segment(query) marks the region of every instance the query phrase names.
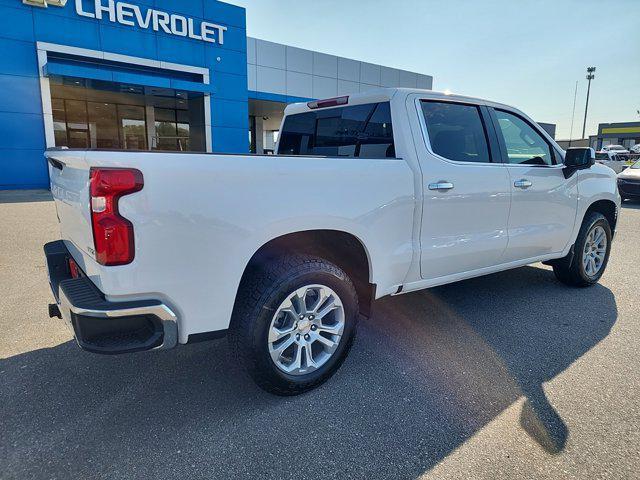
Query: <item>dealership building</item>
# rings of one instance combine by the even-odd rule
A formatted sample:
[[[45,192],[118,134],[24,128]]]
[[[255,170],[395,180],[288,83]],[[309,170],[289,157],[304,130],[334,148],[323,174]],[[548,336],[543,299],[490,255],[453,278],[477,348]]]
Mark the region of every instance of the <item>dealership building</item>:
[[[598,127],[598,134],[589,137],[589,145],[594,149],[599,150],[608,145],[621,145],[627,149],[629,149],[635,145],[640,143],[640,122],[620,122],[618,123],[601,123]]]
[[[163,150],[243,153],[272,151],[286,103],[350,94],[379,87],[432,88],[431,76],[246,37],[246,9],[214,0],[12,0],[0,0],[0,189],[48,187],[48,170],[42,154],[47,147],[90,148],[124,150]]]

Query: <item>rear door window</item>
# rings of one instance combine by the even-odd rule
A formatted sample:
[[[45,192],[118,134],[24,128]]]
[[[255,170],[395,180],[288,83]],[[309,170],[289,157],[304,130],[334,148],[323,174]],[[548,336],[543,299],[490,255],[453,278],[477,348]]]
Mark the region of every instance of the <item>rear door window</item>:
[[[307,112],[288,116],[285,120],[279,143],[279,154],[292,155],[313,155],[373,158],[395,158],[395,152],[390,107],[388,102],[383,102]]]
[[[487,136],[478,106],[458,103],[431,101],[421,101],[422,108],[432,150],[435,154],[450,160],[466,162],[490,163],[491,159],[488,145]]]

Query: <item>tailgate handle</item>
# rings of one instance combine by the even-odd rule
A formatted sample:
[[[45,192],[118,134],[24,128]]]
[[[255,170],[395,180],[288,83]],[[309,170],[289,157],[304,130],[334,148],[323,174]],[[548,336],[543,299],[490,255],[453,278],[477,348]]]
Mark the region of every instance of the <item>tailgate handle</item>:
[[[51,166],[59,170],[63,170],[64,166],[65,165],[61,162],[52,158],[48,158],[48,162],[52,165]]]

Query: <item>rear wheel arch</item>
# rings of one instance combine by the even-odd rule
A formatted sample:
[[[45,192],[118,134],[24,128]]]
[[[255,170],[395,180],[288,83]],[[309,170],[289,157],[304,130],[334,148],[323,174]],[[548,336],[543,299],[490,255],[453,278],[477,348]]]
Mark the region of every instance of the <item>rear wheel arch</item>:
[[[345,271],[354,284],[358,295],[361,313],[366,316],[370,316],[370,306],[375,297],[375,286],[372,282],[373,276],[373,270],[370,255],[363,241],[351,233],[339,230],[319,229],[287,233],[271,239],[256,250],[245,266],[238,289],[238,293],[247,280],[247,276],[251,274],[252,270],[284,254],[296,254],[309,255],[322,258],[334,264]]]

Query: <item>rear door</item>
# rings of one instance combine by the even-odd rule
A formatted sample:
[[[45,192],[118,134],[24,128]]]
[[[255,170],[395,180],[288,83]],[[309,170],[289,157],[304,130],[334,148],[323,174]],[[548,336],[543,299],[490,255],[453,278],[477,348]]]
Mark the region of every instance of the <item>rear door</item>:
[[[511,200],[511,209],[508,226],[509,232],[509,245],[504,258],[506,262],[529,259],[563,251],[570,239],[574,225],[578,200],[577,181],[578,175],[574,175],[566,180],[564,176],[561,154],[536,125],[518,112],[505,109],[491,108],[491,113],[503,157],[510,177]]]
[[[418,99],[416,107],[421,118],[424,144],[418,146],[423,179],[423,217],[421,229],[421,277],[430,280],[493,266],[502,262],[502,257],[508,242],[507,227],[510,203],[509,175],[506,167],[502,162],[486,107],[470,102],[424,99]]]

